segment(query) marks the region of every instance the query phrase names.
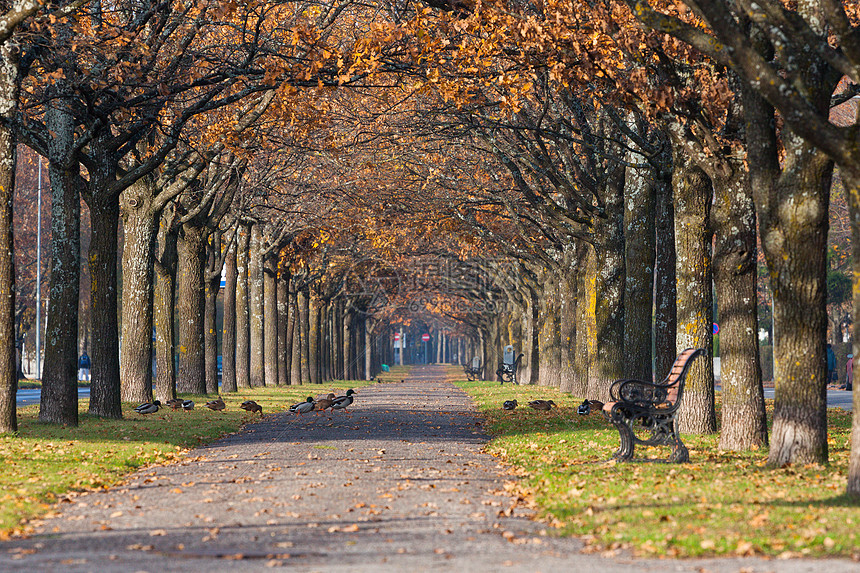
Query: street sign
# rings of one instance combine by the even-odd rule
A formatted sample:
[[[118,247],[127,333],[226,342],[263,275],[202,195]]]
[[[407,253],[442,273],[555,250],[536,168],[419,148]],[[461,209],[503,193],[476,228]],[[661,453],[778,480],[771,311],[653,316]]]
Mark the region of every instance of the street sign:
[[[399,341],[400,339],[400,334],[398,333],[394,333],[394,339],[395,341]]]
[[[718,323],[713,323],[713,334],[716,335],[719,333],[719,327]]]
[[[425,342],[429,341],[431,337],[430,336],[428,333],[426,333],[422,335],[421,339]]]

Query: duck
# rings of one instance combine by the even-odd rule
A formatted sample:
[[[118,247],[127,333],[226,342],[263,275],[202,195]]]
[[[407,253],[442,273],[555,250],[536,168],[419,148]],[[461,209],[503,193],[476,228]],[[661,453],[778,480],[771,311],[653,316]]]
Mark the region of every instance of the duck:
[[[538,410],[544,411],[548,411],[557,406],[552,400],[536,400],[528,402],[528,405],[532,408]]]
[[[334,398],[331,406],[331,410],[342,409],[346,412],[346,408],[353,404],[355,391],[352,389],[348,389],[345,394],[346,395]]]
[[[155,402],[141,404],[133,409],[140,414],[145,415],[154,413],[158,411],[162,403],[158,400],[153,401]]]
[[[210,401],[205,404],[206,407],[214,411],[222,411],[226,409],[226,405],[221,397],[218,397],[216,400]]]
[[[195,403],[191,400],[183,400],[181,406],[184,411],[190,411],[194,409]]]
[[[603,402],[595,400],[590,400],[586,399],[583,403],[578,406],[577,411],[578,415],[588,415],[594,412],[600,412],[604,406]]]
[[[172,399],[170,399],[165,402],[165,404],[174,410],[178,410],[178,409],[182,408],[182,406],[183,400],[176,398]]]
[[[315,409],[315,403],[313,398],[309,396],[305,401],[290,406],[289,411],[293,413],[297,413],[300,415],[307,413]]]
[[[518,403],[516,399],[512,400],[507,400],[503,402],[503,409],[508,410],[514,410],[518,405]]]
[[[253,413],[258,412],[262,417],[263,413],[262,408],[259,404],[252,400],[245,400],[240,406],[240,408],[249,412]]]
[[[332,407],[333,404],[336,397],[334,393],[329,393],[326,397],[319,399],[315,400],[315,408],[318,412],[323,411],[328,408]]]

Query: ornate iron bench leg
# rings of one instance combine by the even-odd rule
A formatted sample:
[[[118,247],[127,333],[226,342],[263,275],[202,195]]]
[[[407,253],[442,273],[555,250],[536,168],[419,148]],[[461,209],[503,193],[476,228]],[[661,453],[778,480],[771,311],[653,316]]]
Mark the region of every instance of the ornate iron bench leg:
[[[610,420],[616,427],[619,432],[620,438],[620,445],[618,450],[613,454],[613,458],[622,461],[629,461],[633,458],[634,446],[634,435],[628,419],[617,416],[610,417]]]
[[[685,463],[689,462],[689,452],[687,448],[683,443],[673,421],[672,424],[672,452],[668,458],[670,462],[677,463]]]

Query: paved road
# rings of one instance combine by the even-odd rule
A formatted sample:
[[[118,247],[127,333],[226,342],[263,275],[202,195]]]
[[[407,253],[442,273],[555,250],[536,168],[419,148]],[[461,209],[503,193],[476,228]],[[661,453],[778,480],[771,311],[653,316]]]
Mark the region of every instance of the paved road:
[[[34,404],[40,404],[41,388],[31,388],[29,389],[19,389],[17,392],[17,406],[19,407]],[[89,398],[90,394],[90,386],[78,387],[78,394],[79,398]]]
[[[747,572],[856,571],[858,565],[849,561],[768,561],[753,559],[654,561],[617,557],[611,559],[580,553],[581,541],[544,535],[544,527],[504,491],[505,481],[512,479],[494,458],[480,452],[487,439],[465,393],[441,380],[442,369],[428,366],[403,383],[381,384],[361,389],[350,414],[291,416],[285,413],[273,414],[245,430],[192,453],[183,463],[139,471],[120,487],[81,495],[59,505],[58,514],[36,525],[36,535],[0,544],[0,571],[261,571],[283,566],[293,571],[408,572],[441,571],[472,572],[534,572],[598,570],[605,572],[676,571]]]

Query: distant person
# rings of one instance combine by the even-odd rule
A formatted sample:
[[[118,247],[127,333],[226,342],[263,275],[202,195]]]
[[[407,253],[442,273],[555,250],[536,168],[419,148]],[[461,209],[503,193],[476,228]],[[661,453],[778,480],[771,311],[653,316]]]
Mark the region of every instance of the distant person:
[[[837,382],[838,380],[837,366],[836,361],[835,354],[830,343],[828,343],[826,348],[827,364],[827,380],[828,384]]]
[[[79,374],[78,379],[81,381],[85,381],[89,382],[91,378],[90,371],[91,366],[91,362],[89,357],[85,351],[80,357],[79,362]]]
[[[846,367],[846,383],[844,387],[846,390],[851,391],[853,390],[853,354],[848,354],[847,357],[848,359]]]

